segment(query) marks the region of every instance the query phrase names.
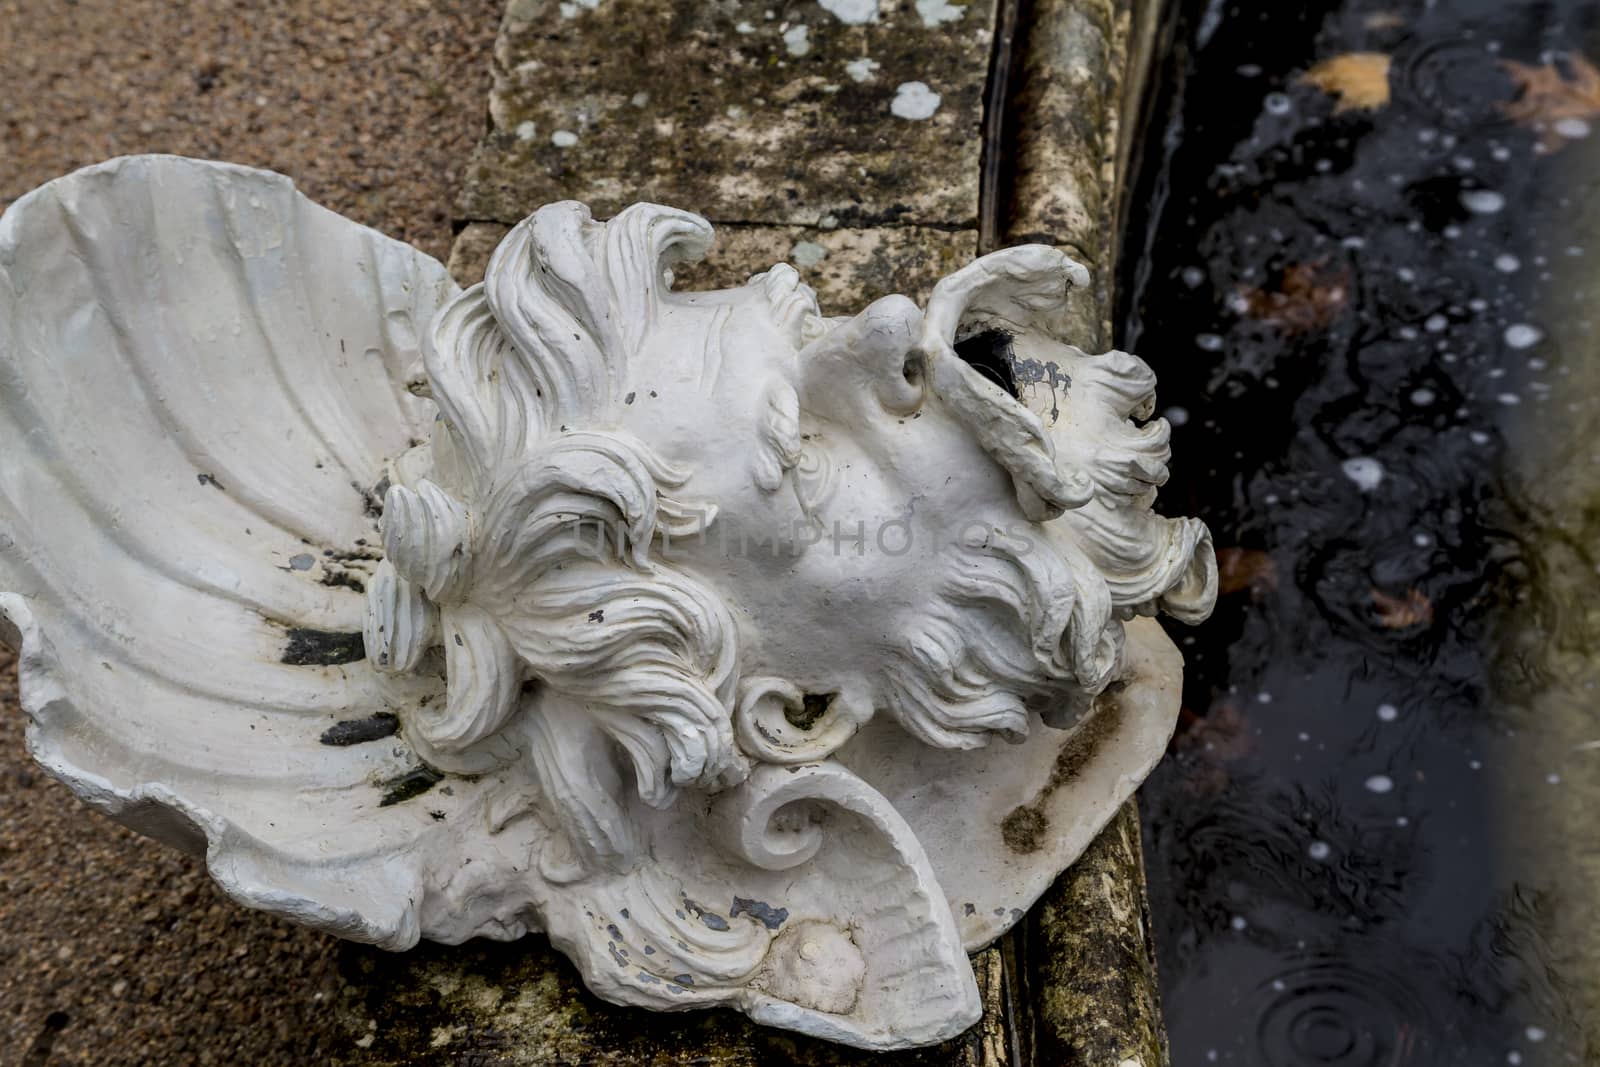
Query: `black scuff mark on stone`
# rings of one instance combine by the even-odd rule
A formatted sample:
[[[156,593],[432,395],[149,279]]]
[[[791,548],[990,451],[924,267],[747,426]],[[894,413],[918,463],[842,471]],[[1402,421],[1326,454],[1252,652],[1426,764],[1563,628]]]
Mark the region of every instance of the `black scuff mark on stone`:
[[[422,764],[398,776],[381,781],[378,785],[385,790],[379,804],[380,807],[388,807],[423,795],[444,778],[443,772],[425,764]]]
[[[834,698],[834,694],[814,694],[808,693],[803,696],[800,709],[785,709],[784,714],[786,721],[792,726],[801,731],[810,731],[827,712]]]
[[[359,482],[352,481],[350,485],[361,498],[363,510],[368,517],[374,519],[382,519],[384,498],[391,484],[389,479],[386,475],[370,488],[362,486]]]
[[[971,916],[976,913],[976,908],[974,904],[970,902],[964,903],[964,915]]]
[[[673,981],[682,986],[686,987],[690,987],[694,986],[694,980],[692,975],[686,973],[674,976]]]
[[[705,925],[712,930],[722,932],[730,929],[729,923],[720,915],[706,909],[695,901],[684,897],[684,909],[693,914]]]
[[[624,397],[624,402],[627,406],[633,404],[636,398],[636,392],[630,392]]]
[[[729,918],[736,918],[743,914],[747,914],[763,924],[769,930],[777,931],[790,915],[786,908],[774,908],[766,902],[734,896],[733,905],[729,913]]]
[[[1019,359],[1012,357],[1011,364],[1018,388],[1044,385],[1051,390],[1051,423],[1060,418],[1060,399],[1068,394],[1073,380],[1059,364],[1031,359]]]
[[[429,810],[428,813],[430,817],[435,821],[444,821],[447,817],[445,812],[441,810]]]
[[[287,641],[280,659],[283,664],[299,666],[331,666],[361,661],[366,655],[362,632],[337,632],[292,626],[287,632]]]
[[[604,613],[603,609],[598,609],[589,613],[588,618],[589,622],[599,623],[604,621]]]
[[[332,588],[347,588],[359,593],[365,593],[366,589],[364,582],[347,571],[334,571],[325,569],[318,582],[324,586]]]
[[[197,476],[198,483],[202,486],[210,486],[225,492],[225,488],[211,473],[198,473]]]
[[[322,733],[319,740],[322,744],[332,746],[347,746],[371,742],[395,735],[399,728],[399,721],[396,715],[389,712],[378,712],[364,718],[340,721]]]

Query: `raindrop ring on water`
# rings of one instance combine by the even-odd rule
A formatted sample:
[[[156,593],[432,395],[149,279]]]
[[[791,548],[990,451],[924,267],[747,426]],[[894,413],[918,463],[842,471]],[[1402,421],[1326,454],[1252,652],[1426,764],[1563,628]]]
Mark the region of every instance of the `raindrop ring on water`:
[[[1413,995],[1390,980],[1334,961],[1321,961],[1296,969],[1260,987],[1257,998],[1262,1003],[1255,1034],[1263,1063],[1276,1067],[1414,1067],[1424,1061],[1417,1046],[1423,1011]]]

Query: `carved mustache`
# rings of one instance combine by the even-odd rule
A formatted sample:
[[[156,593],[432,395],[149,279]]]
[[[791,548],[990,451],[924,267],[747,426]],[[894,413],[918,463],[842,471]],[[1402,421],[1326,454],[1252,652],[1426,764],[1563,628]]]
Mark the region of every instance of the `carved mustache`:
[[[925,313],[903,296],[885,297],[806,346],[799,355],[810,391],[869,390],[891,413],[908,414],[917,408],[930,390],[941,398],[958,421],[1011,476],[1019,504],[1030,521],[1045,522],[1090,502],[1096,488],[1085,472],[1058,463],[1054,444],[1040,417],[961,358],[953,347],[961,327],[975,320],[1006,326],[1015,332],[1064,306],[1069,291],[1089,285],[1088,271],[1062,253],[1044,246],[1030,244],[988,255],[937,283]]]

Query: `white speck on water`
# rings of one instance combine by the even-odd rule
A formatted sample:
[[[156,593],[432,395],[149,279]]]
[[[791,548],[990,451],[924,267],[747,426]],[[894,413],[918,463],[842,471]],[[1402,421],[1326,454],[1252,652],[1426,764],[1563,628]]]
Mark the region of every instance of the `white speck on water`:
[[[1531,1025],[1525,1029],[1525,1037],[1532,1043],[1538,1043],[1544,1040],[1547,1035],[1547,1031],[1540,1027]]]
[[[1518,1067],[1522,1062],[1522,1057],[1519,1051],[1514,1049],[1507,1052],[1506,1057],[1507,1063],[1514,1067]]]
[[[1183,269],[1180,276],[1184,284],[1191,289],[1197,288],[1204,283],[1206,276],[1205,272],[1200,268],[1195,266],[1191,266]]]
[[[1397,816],[1395,820],[1395,826],[1403,828],[1409,825],[1409,821],[1408,817],[1401,815],[1403,816]]]
[[[1419,548],[1426,548],[1432,546],[1433,542],[1433,538],[1427,533],[1419,532],[1413,536],[1413,544]]]
[[[1497,395],[1496,398],[1497,402],[1505,406],[1515,406],[1521,404],[1521,399],[1518,394],[1510,392],[1505,392]]]
[[[1331,848],[1328,843],[1318,840],[1310,843],[1307,848],[1307,853],[1310,858],[1317,861],[1324,861],[1331,855]]]
[[[557,130],[551,136],[551,143],[555,146],[561,148],[567,148],[576,144],[578,140],[577,134],[567,130]]]
[[[747,21],[741,21],[735,25],[735,31],[742,35],[748,35],[756,32],[754,26]]]
[[[798,24],[783,32],[782,36],[788,52],[791,56],[800,57],[810,53],[811,47],[808,39],[809,29],[805,24]]]
[[[1491,150],[1491,155],[1496,161],[1503,162],[1508,161],[1511,156],[1511,152],[1506,146],[1500,145],[1496,145]]]
[[[1481,770],[1483,765],[1478,759],[1471,759],[1468,764],[1470,770],[1477,771]]]
[[[1424,324],[1424,328],[1429,332],[1437,333],[1441,332],[1447,328],[1449,324],[1448,317],[1440,313],[1435,313],[1428,318]]]
[[[1307,732],[1302,731],[1297,734],[1297,740],[1303,743],[1311,741],[1311,735]]]
[[[1370,457],[1352,457],[1341,464],[1342,473],[1363,492],[1372,492],[1382,483],[1386,473],[1380,461]]]
[[[1219,351],[1223,348],[1224,342],[1222,337],[1213,333],[1202,333],[1195,337],[1195,344],[1203,350],[1212,352]]]
[[[932,91],[926,83],[919,81],[901,83],[897,88],[895,97],[891,103],[891,113],[900,118],[910,120],[925,120],[932,117],[938,111],[941,101],[941,95]]]
[[[1591,131],[1590,123],[1580,117],[1567,117],[1556,120],[1550,128],[1561,137],[1571,140],[1587,138]]]
[[[1487,445],[1490,441],[1490,436],[1486,433],[1482,431],[1470,431],[1469,438],[1473,444],[1481,446]]]
[[[1256,698],[1258,703],[1265,704],[1270,704],[1273,698],[1271,693],[1267,691],[1262,691],[1258,693]]]
[[[1380,774],[1368,777],[1364,783],[1366,789],[1376,794],[1386,794],[1392,791],[1394,787],[1394,782],[1389,776]]]
[[[1175,405],[1168,408],[1163,412],[1163,416],[1172,427],[1180,427],[1188,423],[1191,415],[1185,407]]]
[[[1382,721],[1387,722],[1391,722],[1397,720],[1399,713],[1398,708],[1392,704],[1384,703],[1386,704],[1380,704],[1376,710],[1377,717]]]
[[[1510,254],[1501,254],[1495,258],[1494,263],[1495,268],[1504,273],[1513,273],[1520,269],[1521,264],[1519,258]]]
[[[1408,283],[1414,281],[1416,277],[1416,273],[1414,269],[1407,267],[1402,267],[1396,270],[1396,276],[1401,280]]]
[[[790,257],[794,264],[801,267],[809,268],[817,265],[829,255],[827,249],[821,245],[814,242],[802,240],[796,243],[790,250]]]
[[[1237,931],[1243,931],[1248,925],[1244,917],[1235,915],[1231,918],[1230,923],[1231,927]]]
[[[915,7],[925,27],[935,27],[945,22],[957,21],[965,17],[966,5],[951,4],[946,0],[915,0]]]
[[[1264,102],[1265,109],[1271,114],[1280,116],[1288,114],[1292,109],[1292,101],[1287,94],[1280,92],[1273,92],[1266,95]]]
[[[878,0],[819,0],[819,5],[846,25],[862,25],[877,20],[879,12]]]
[[[1480,189],[1465,191],[1460,194],[1460,201],[1467,210],[1476,214],[1494,214],[1500,212],[1505,207],[1505,197],[1495,190]]]
[[[1552,772],[1546,776],[1546,782],[1551,785],[1555,785],[1560,783],[1561,779],[1559,774]]]
[[[1504,340],[1510,347],[1518,349],[1526,349],[1540,342],[1544,336],[1543,331],[1537,327],[1527,324],[1517,323],[1506,328],[1504,335]]]
[[[516,129],[516,134],[519,140],[526,141],[531,141],[537,136],[537,129],[536,125],[533,121],[529,120],[519,124]]]
[[[1423,387],[1419,387],[1410,394],[1410,399],[1413,404],[1420,407],[1426,407],[1431,405],[1436,399],[1436,395],[1433,390]]]
[[[850,61],[845,64],[845,69],[850,78],[857,83],[863,83],[873,78],[880,65],[877,61],[869,57],[861,57]]]
[[[1215,1048],[1205,1050],[1208,1062],[1216,1062],[1218,1059],[1218,1052]]]
[[[1364,238],[1359,236],[1350,236],[1342,239],[1340,243],[1343,248],[1355,250],[1361,249],[1365,247],[1366,243]]]

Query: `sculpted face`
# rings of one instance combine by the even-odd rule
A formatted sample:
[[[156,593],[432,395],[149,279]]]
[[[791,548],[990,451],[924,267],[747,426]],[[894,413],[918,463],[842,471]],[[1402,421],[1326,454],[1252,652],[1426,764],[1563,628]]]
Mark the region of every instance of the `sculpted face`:
[[[1061,309],[1086,273],[1062,254],[1035,245],[995,254],[940,282],[925,312],[903,297],[884,298],[851,319],[825,319],[793,270],[779,265],[737,290],[671,293],[669,264],[704,248],[710,229],[692,215],[641,205],[602,225],[576,205],[553,205],[515,229],[491,261],[486,283],[441,312],[425,354],[427,385],[442,417],[430,449],[403,465],[382,519],[386,558],[369,593],[367,646],[393,674],[438,678],[444,698],[405,717],[405,738],[436,768],[526,779],[527,810],[548,833],[537,851],[542,879],[589,895],[540,898],[541,922],[572,941],[589,982],[626,1001],[694,994],[814,1013],[792,1024],[816,1033],[836,1025],[863,1044],[890,1002],[898,1034],[947,1035],[977,1007],[961,948],[984,944],[1023,912],[991,897],[1019,873],[991,839],[1018,810],[1037,828],[1089,801],[1095,812],[1147,769],[1170,731],[1171,708],[1139,721],[1089,716],[1097,695],[1129,670],[1124,621],[1163,608],[1188,619],[1208,612],[1216,581],[1208,536],[1198,522],[1159,519],[1149,507],[1166,474],[1167,426],[1150,417],[1153,380],[1141,361],[1120,352],[1091,358],[1059,341]],[[560,918],[572,899],[583,900],[587,929],[606,902],[684,952],[666,962],[618,953],[608,924],[610,965]],[[709,923],[736,945],[692,947],[706,897],[761,901],[753,914],[790,916],[749,887],[771,881],[790,900],[809,882],[817,896],[803,922]],[[1004,339],[1029,393],[1015,398],[956,356],[957,338],[980,331]],[[912,897],[939,883],[938,903],[871,922],[862,869],[903,880]],[[964,765],[936,755],[987,748],[997,735],[1020,746]],[[1032,838],[1011,852],[1074,853],[1083,846],[1071,830],[1055,845]],[[1053,873],[1043,856],[1019,881],[1024,906]],[[900,968],[932,968],[912,1010]],[[1069,781],[1053,770],[1075,745]],[[807,963],[827,944],[825,974]]]
[[[873,1049],[936,1043],[975,1022],[981,1007],[967,954],[1004,932],[1094,837],[1162,754],[1176,715],[1181,663],[1150,614],[1202,619],[1215,596],[1215,563],[1203,525],[1150,510],[1169,455],[1148,367],[1126,352],[1089,356],[1067,343],[1064,306],[1088,274],[1058,251],[1031,245],[987,256],[940,282],[925,307],[890,296],[847,318],[826,318],[792,269],[780,265],[730,291],[674,292],[670,268],[705,252],[712,228],[690,213],[638,204],[603,224],[574,202],[546,206],[509,233],[480,286],[459,292],[438,263],[314,207],[274,174],[166,157],[137,157],[84,171],[17,201],[0,221],[0,444],[0,633],[19,646],[35,757],[92,802],[146,832],[207,855],[216,879],[239,901],[389,948],[545,931],[603,998],[656,1009],[730,1005],[760,1022]],[[955,346],[975,334],[995,341],[1019,387],[1015,397],[959,358]]]

